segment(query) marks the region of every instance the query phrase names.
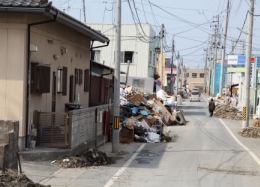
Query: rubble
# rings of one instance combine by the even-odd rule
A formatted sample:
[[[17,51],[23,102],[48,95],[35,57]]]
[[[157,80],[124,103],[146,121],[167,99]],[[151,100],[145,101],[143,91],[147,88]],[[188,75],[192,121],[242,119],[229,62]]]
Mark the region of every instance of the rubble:
[[[258,118],[254,121],[253,125],[256,127],[260,127],[260,120]]]
[[[236,120],[242,120],[242,117],[240,112],[237,108],[231,107],[227,105],[223,104],[217,104],[213,115],[214,117],[227,119]]]
[[[178,123],[173,115],[173,107],[176,106],[170,103],[164,102],[163,103],[157,98],[157,94],[148,94],[140,90],[133,87],[129,87],[124,89],[128,92],[124,97],[120,97],[120,118],[121,126],[119,130],[119,140],[121,143],[138,142],[149,142],[153,143],[162,142],[168,142],[172,139],[170,131],[167,126],[174,125],[178,124]]]
[[[260,128],[258,127],[247,127],[243,129],[239,132],[237,133],[240,135],[244,137],[253,138],[260,138]]]
[[[47,186],[32,182],[26,175],[22,174],[18,174],[18,172],[14,170],[8,169],[4,171],[6,172],[0,174],[0,187],[34,187],[50,187],[52,186],[48,185]]]
[[[67,157],[63,159],[54,161],[51,163],[59,167],[66,168],[78,168],[94,166],[99,166],[113,164],[116,162],[111,159],[112,158],[107,157],[106,153],[99,151],[96,149],[88,149],[80,154],[80,156],[74,157]]]

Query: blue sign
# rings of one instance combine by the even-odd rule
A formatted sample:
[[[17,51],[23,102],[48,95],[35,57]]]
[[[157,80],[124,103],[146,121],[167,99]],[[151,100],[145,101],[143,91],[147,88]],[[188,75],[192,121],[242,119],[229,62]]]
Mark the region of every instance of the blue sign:
[[[243,55],[242,57],[242,55],[238,55],[238,58],[237,65],[245,65],[246,60],[246,56]]]

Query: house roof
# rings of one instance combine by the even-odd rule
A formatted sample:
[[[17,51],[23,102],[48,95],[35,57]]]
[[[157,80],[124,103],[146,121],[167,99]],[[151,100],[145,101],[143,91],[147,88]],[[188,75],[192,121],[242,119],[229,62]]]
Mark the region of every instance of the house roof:
[[[95,61],[91,61],[91,64],[92,62],[94,66],[95,65],[99,67],[101,67],[105,69],[115,71],[115,69],[109,66],[96,62]],[[127,74],[125,72],[121,71],[120,70],[120,74]]]
[[[48,2],[48,0],[0,0],[0,12],[8,12],[13,13],[11,12],[22,13],[36,13],[43,14],[46,16],[51,17],[55,17],[56,15],[56,21],[61,23],[88,36],[93,40],[98,41],[103,43],[108,42],[109,42],[109,39],[98,31],[90,27],[76,19],[65,13],[52,5],[52,2]]]

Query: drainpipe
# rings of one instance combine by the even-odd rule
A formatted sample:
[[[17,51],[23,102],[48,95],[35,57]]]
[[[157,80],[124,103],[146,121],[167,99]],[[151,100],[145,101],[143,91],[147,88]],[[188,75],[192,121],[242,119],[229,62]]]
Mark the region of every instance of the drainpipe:
[[[109,40],[106,45],[104,45],[93,47],[94,41],[93,39],[91,45],[90,50],[90,76],[89,74],[90,78],[90,82],[89,86],[91,89],[92,83],[92,55],[91,57],[93,49],[99,48],[106,47],[109,45]],[[91,92],[89,89],[89,101],[91,101]],[[101,89],[101,86],[100,87]]]
[[[27,137],[29,122],[29,107],[30,101],[29,103],[30,97],[30,75],[31,71],[30,64],[30,35],[31,27],[37,25],[45,24],[53,22],[55,22],[58,15],[58,13],[57,13],[52,20],[45,21],[33,23],[28,24],[27,31],[28,32],[27,35],[27,82],[26,99],[26,123],[25,121],[26,127],[25,145],[26,150],[28,147],[28,137]]]

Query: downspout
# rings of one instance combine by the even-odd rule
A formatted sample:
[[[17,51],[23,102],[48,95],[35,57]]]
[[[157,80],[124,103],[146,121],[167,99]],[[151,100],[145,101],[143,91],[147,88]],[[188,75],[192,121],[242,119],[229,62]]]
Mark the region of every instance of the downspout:
[[[91,44],[90,51],[90,82],[89,86],[91,89],[92,83],[92,53],[93,49],[99,48],[106,47],[109,45],[109,40],[106,45],[104,45],[93,47],[94,41],[93,39]],[[91,101],[91,91],[89,88],[89,101]]]
[[[45,24],[53,22],[55,22],[58,15],[58,13],[57,13],[52,20],[45,21],[32,23],[28,24],[27,31],[28,32],[27,35],[27,82],[26,99],[26,123],[25,121],[26,127],[25,143],[25,147],[27,150],[28,146],[28,137],[27,137],[29,122],[29,107],[30,101],[29,103],[30,97],[30,76],[31,72],[30,63],[30,37],[31,27],[37,25]]]

